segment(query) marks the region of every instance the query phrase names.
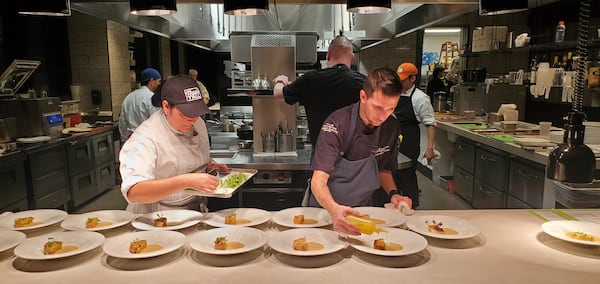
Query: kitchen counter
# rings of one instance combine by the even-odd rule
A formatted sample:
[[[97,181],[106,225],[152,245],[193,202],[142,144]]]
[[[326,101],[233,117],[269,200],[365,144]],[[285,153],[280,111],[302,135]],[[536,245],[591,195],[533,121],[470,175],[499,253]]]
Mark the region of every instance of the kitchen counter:
[[[418,210],[415,215],[438,214],[462,218],[482,228],[480,236],[462,240],[444,240],[425,237],[429,243],[425,250],[416,254],[402,257],[380,257],[359,252],[350,247],[329,255],[314,257],[296,257],[275,252],[267,247],[238,255],[213,256],[196,252],[187,245],[171,253],[153,258],[133,260],[119,259],[107,256],[99,248],[83,254],[62,259],[42,261],[30,261],[14,257],[11,250],[0,254],[0,273],[3,283],[38,283],[42,282],[77,283],[95,282],[130,283],[369,283],[390,283],[396,281],[411,283],[597,283],[600,276],[600,247],[576,245],[554,238],[544,233],[539,226],[544,222],[526,210],[464,210],[459,211],[429,210]],[[136,231],[129,225],[102,233],[108,238],[114,238],[123,233]],[[63,230],[57,225],[48,228],[27,232],[29,238]],[[258,227],[272,236],[282,229],[271,222]],[[198,231],[208,229],[202,224],[180,231],[192,238]]]

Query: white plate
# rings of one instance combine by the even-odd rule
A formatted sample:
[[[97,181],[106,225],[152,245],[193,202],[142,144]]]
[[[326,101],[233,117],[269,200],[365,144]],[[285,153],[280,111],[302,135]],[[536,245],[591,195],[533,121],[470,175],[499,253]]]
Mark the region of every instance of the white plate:
[[[167,218],[167,223],[180,223],[173,226],[159,227],[137,220],[137,218],[132,221],[132,225],[137,229],[142,230],[151,230],[160,231],[177,230],[189,227],[198,224],[202,219],[203,214],[197,211],[181,209],[182,210],[169,210],[159,211],[151,213],[146,214],[141,217],[148,218],[145,220],[152,220],[156,219],[159,215]],[[180,222],[185,220],[189,220],[182,223]]]
[[[600,238],[600,224],[593,223],[589,222],[575,221],[569,220],[558,220],[556,221],[552,221],[546,222],[541,225],[543,231],[548,234],[556,238],[566,241],[574,243],[597,246],[600,246],[600,242],[591,242],[593,241],[580,240],[568,237],[565,233],[572,232],[583,232]]]
[[[261,209],[251,208],[232,208],[230,209],[226,209],[211,213],[208,214],[207,219],[205,223],[211,226],[218,227],[225,227],[248,226],[254,226],[262,224],[270,220],[272,215],[267,211]],[[231,225],[233,224],[225,224],[225,217],[230,215],[236,213],[238,220],[243,219],[250,220],[250,223]]]
[[[353,238],[349,242],[351,246],[360,251],[372,254],[384,256],[399,256],[408,255],[420,252],[426,248],[428,244],[427,240],[420,235],[410,231],[396,228],[387,228],[388,233],[378,233],[370,235],[353,236],[349,236],[349,238]],[[393,242],[402,246],[402,250],[393,251],[381,250],[373,248],[373,244],[375,239],[384,239],[385,242]]]
[[[176,250],[183,246],[185,244],[186,236],[181,233],[173,231],[141,231],[137,232],[129,233],[113,238],[107,240],[103,247],[104,252],[108,255],[119,258],[133,259],[153,257],[166,254]],[[137,254],[129,252],[130,243],[136,239],[141,240],[147,240],[148,244],[157,244],[162,246],[163,248],[159,250],[151,252]]]
[[[100,211],[97,211],[74,215],[70,215],[61,223],[61,227],[67,230],[78,230],[97,231],[106,230],[122,226],[132,221],[135,216],[133,213],[127,211],[121,210],[104,210]],[[100,218],[100,222],[109,222],[113,224],[105,226],[94,228],[86,228],[86,222],[88,218],[92,218],[95,217]]]
[[[209,254],[221,255],[236,254],[247,252],[263,247],[267,243],[268,238],[265,232],[254,228],[244,227],[231,227],[227,228],[218,228],[200,232],[197,235],[190,239],[189,244],[191,248],[197,251]],[[227,237],[228,241],[244,243],[244,247],[236,249],[218,250],[214,248],[214,242],[217,237]]]
[[[464,239],[476,236],[481,233],[481,229],[465,220],[455,217],[440,215],[427,215],[423,216],[412,216],[408,219],[407,224],[408,228],[420,234],[442,239]],[[459,233],[455,235],[446,235],[434,233],[429,231],[426,221],[431,222],[431,221],[442,222],[444,227],[450,228],[455,230]]]
[[[514,141],[517,145],[518,144],[525,146],[536,146],[541,145],[541,146],[545,145],[549,143],[548,139],[537,138],[529,137],[518,137],[514,139]]]
[[[405,223],[408,217],[403,214],[399,213],[398,212],[381,207],[357,207],[353,208],[362,214],[368,214],[371,219],[375,219],[380,220],[386,223],[376,224],[382,227],[393,227],[401,225]]]
[[[15,248],[14,254],[22,259],[39,260],[43,260],[63,258],[83,253],[98,247],[104,242],[105,238],[102,234],[96,232],[80,231],[73,231],[71,232],[58,232],[39,237],[28,239]],[[56,241],[63,241],[63,247],[68,246],[76,246],[77,249],[63,253],[45,255],[43,252],[45,243],[48,242],[48,238],[52,238]]]
[[[294,208],[290,208],[276,212],[273,216],[272,219],[275,223],[282,226],[291,227],[301,228],[316,227],[320,227],[332,224],[331,218],[329,214],[326,210],[322,208],[308,207],[296,207]],[[297,224],[293,222],[293,218],[297,215],[304,215],[304,219],[313,219],[318,222],[314,224]]]
[[[3,252],[16,246],[23,242],[26,238],[26,236],[24,233],[17,231],[0,231],[0,252]]]
[[[13,214],[10,214],[0,218],[0,229],[11,230],[27,230],[40,228],[52,225],[62,221],[66,218],[68,214],[65,211],[53,209],[40,209],[36,210],[33,210],[17,212]],[[24,218],[27,217],[33,217],[33,223],[40,222],[42,223],[30,226],[16,228],[14,226],[14,220],[18,218]]]
[[[296,229],[291,229],[274,234],[269,239],[269,246],[274,250],[286,254],[300,256],[314,256],[328,254],[341,250],[347,247],[347,243],[339,237],[338,233],[330,230],[318,228],[298,228]],[[324,248],[320,250],[308,251],[302,251],[293,249],[293,241],[303,237],[305,237],[307,242],[316,242],[322,244]]]

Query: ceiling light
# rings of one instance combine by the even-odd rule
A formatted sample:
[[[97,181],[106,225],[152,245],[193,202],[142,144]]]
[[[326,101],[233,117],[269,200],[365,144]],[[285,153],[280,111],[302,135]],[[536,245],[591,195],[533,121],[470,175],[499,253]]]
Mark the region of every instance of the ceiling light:
[[[71,16],[70,0],[47,0],[43,1],[35,0],[20,0],[16,1],[18,14],[29,15],[57,16]]]
[[[391,0],[347,0],[347,12],[353,13],[364,14],[385,13],[391,11]]]
[[[224,0],[224,13],[228,15],[237,16],[249,16],[267,13],[269,10],[269,5],[268,0],[252,0],[248,1],[230,0]]]
[[[528,0],[479,0],[479,15],[497,15],[518,12],[523,11],[528,9]]]
[[[151,16],[156,16],[172,14],[177,12],[176,4],[176,0],[129,0],[130,8],[130,13],[134,15]]]
[[[457,33],[461,31],[462,30],[458,28],[452,29],[448,28],[444,29],[437,29],[433,28],[435,29],[425,29],[425,33]]]

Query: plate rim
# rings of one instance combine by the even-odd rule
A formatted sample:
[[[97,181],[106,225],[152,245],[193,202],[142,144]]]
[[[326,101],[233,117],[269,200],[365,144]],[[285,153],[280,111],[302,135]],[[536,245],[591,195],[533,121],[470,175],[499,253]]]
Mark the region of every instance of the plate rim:
[[[187,209],[170,209],[166,210],[161,210],[139,215],[134,217],[130,222],[134,228],[144,231],[173,231],[187,228],[195,225],[203,221],[199,218],[180,224],[176,226],[158,227],[154,227],[142,222],[136,221],[137,217],[143,217],[152,218],[152,215],[162,212],[169,211],[184,211],[189,212],[195,214],[199,214],[200,216],[205,218],[205,214],[198,211]],[[143,224],[149,227],[144,226],[140,226],[139,224]]]
[[[24,212],[41,211],[49,211],[57,213],[56,216],[57,219],[52,221],[51,223],[43,222],[45,223],[33,226],[21,227],[17,228],[13,226],[9,227],[4,227],[0,226],[0,230],[5,230],[24,231],[42,228],[56,224],[63,221],[69,214],[65,211],[57,209],[34,209],[32,210],[28,210],[16,212],[2,217],[0,217],[0,220],[5,219],[13,219],[13,224],[14,222],[15,214],[22,215],[28,215]]]
[[[552,226],[559,223],[567,223],[571,224],[578,223],[582,223],[588,226],[597,226],[600,230],[600,224],[590,222],[575,220],[551,220],[553,221],[548,221],[541,224],[542,231],[551,236],[558,239],[569,242],[574,243],[592,246],[600,246],[600,242],[592,242],[583,240],[579,240],[556,234],[549,229],[548,226]]]
[[[271,219],[275,224],[286,227],[293,228],[317,228],[327,226],[332,224],[332,219],[327,210],[323,208],[313,207],[292,207],[277,211],[273,214]],[[327,213],[330,219],[326,220],[324,224],[316,223],[318,224],[296,224],[292,222],[291,223],[283,222],[278,222],[277,218],[285,214],[282,212],[297,210],[299,209],[318,210],[318,211]]]
[[[406,223],[408,228],[413,231],[420,234],[435,238],[442,239],[454,240],[461,239],[467,239],[473,237],[478,236],[482,231],[481,227],[474,224],[462,218],[446,215],[422,215],[418,216],[411,216]],[[460,221],[464,222],[468,224],[474,228],[476,228],[476,232],[468,234],[462,235],[447,235],[435,234],[428,231],[419,229],[414,222],[415,218],[421,219],[425,219],[425,217],[429,217],[431,219],[435,219],[435,217],[439,217],[455,219],[456,221]]]
[[[20,244],[15,248],[14,254],[18,257],[23,259],[34,260],[48,260],[59,259],[77,255],[85,253],[101,246],[102,246],[107,237],[97,232],[85,231],[61,231],[63,232],[58,232],[47,234],[40,236],[27,239]],[[44,255],[31,257],[25,256],[20,255],[19,248],[20,247],[28,243],[36,242],[41,239],[47,239],[51,237],[63,235],[64,234],[80,234],[89,236],[89,240],[97,242],[83,249],[78,249],[67,253]],[[98,238],[96,239],[90,240],[93,238]]]
[[[264,231],[251,227],[218,227],[199,232],[192,237],[189,237],[188,243],[190,248],[195,251],[208,254],[215,255],[232,255],[239,254],[252,251],[264,246],[264,245],[268,243],[269,237]],[[236,230],[252,232],[257,233],[261,236],[261,241],[256,244],[252,246],[245,246],[245,250],[244,248],[232,250],[215,250],[209,251],[200,249],[200,247],[194,245],[200,240],[196,240],[203,234],[215,233],[215,231],[231,231]]]
[[[61,223],[61,228],[72,231],[90,231],[94,232],[112,229],[120,227],[132,222],[136,217],[134,213],[124,210],[97,210],[79,214],[69,214]],[[95,213],[100,213],[101,212],[123,212],[131,217],[126,221],[122,221],[109,226],[97,228],[74,227],[66,226],[65,224],[69,219],[86,218],[82,216],[92,215]]]
[[[299,256],[318,256],[330,254],[335,253],[344,249],[348,247],[348,242],[343,243],[340,239],[339,241],[339,246],[329,251],[303,251],[289,250],[283,251],[276,248],[272,245],[272,241],[274,242],[277,236],[281,236],[287,234],[292,234],[292,232],[305,231],[320,231],[332,236],[336,235],[335,236],[336,239],[341,236],[335,231],[321,228],[295,228],[283,231],[280,231],[273,235],[269,236],[269,247],[275,251],[288,255]]]
[[[359,251],[370,254],[384,256],[399,256],[410,255],[418,253],[426,249],[429,244],[426,238],[419,234],[415,232],[408,230],[397,228],[389,228],[390,231],[395,231],[401,234],[408,234],[424,242],[424,246],[420,249],[408,252],[403,250],[399,251],[389,251],[377,250],[368,246],[360,245],[356,245],[349,241],[350,246]]]
[[[388,224],[386,219],[386,224],[380,224],[381,227],[387,227],[385,228],[392,227],[396,227],[406,223],[408,221],[408,217],[405,215],[399,212],[395,212],[392,210],[383,207],[365,206],[361,206],[359,207],[354,207],[355,210],[360,211],[360,209],[366,209],[371,210],[382,211],[383,212],[388,211],[392,214],[389,215],[393,215],[396,214],[400,216],[399,219],[404,221],[400,222],[402,223],[392,225]]]
[[[251,227],[260,225],[266,223],[272,219],[272,215],[269,211],[257,208],[228,208],[208,213],[204,222],[206,224],[215,227]],[[247,224],[241,224],[237,225],[220,223],[215,222],[210,218],[215,214],[221,212],[232,211],[236,211],[239,210],[250,210],[259,212],[264,214],[264,218],[258,219],[261,221],[255,222],[251,222]]]
[[[124,234],[122,234],[114,238],[109,239],[104,242],[102,250],[106,255],[117,258],[126,259],[141,259],[155,257],[164,255],[174,251],[184,246],[187,240],[187,236],[180,232],[169,230],[161,231],[157,231],[149,230],[147,231],[143,231],[131,232]],[[136,239],[135,235],[144,235],[147,234],[166,235],[168,234],[173,235],[172,237],[182,238],[182,240],[171,248],[153,252],[145,254],[132,254],[134,253],[120,255],[112,254],[111,255],[111,251],[106,251],[106,246],[109,244],[115,243],[123,239],[129,238],[130,239]]]

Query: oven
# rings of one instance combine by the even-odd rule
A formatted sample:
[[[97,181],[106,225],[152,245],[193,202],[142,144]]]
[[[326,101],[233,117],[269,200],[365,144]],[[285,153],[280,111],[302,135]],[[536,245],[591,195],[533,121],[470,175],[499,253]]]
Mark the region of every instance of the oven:
[[[307,187],[308,171],[302,170],[259,170],[252,180],[248,182],[235,194],[230,199],[209,198],[208,205],[210,211],[214,211],[229,208],[258,208],[266,210],[275,211],[293,207],[300,207],[305,191]]]

